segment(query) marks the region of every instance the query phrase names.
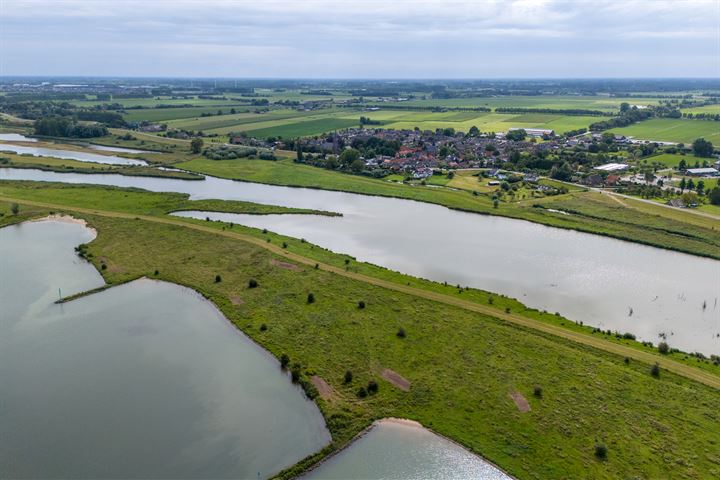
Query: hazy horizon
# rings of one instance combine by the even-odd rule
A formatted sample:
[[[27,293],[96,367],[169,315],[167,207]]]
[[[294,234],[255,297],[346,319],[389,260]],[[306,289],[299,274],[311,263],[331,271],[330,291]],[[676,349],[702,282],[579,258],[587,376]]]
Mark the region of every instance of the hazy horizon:
[[[720,2],[714,0],[660,1],[566,1],[556,0],[383,2],[372,0],[356,4],[318,0],[299,2],[272,0],[261,2],[214,0],[203,1],[113,2],[101,0],[1,0],[0,5],[0,76],[80,77],[347,80],[502,80],[665,78],[711,78],[720,77]]]

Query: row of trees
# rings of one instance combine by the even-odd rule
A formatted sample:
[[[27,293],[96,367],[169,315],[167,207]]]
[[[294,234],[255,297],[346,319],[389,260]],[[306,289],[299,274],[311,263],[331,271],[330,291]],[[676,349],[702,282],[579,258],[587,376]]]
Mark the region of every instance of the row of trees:
[[[108,131],[106,127],[102,125],[87,125],[79,124],[67,117],[46,117],[35,121],[34,127],[36,135],[65,137],[84,138],[99,137],[108,135]]]

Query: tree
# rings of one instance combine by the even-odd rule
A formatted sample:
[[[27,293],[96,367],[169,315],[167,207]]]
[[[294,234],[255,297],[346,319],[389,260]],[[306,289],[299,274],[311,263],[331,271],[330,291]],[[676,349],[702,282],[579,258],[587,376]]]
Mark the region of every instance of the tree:
[[[525,139],[527,135],[527,132],[523,129],[519,129],[515,130],[512,130],[507,132],[505,136],[506,139],[511,140],[517,141],[521,141]]]
[[[345,166],[351,165],[354,162],[360,158],[360,152],[355,149],[351,148],[349,149],[345,149],[340,155],[339,159],[341,164]]]
[[[568,162],[565,162],[560,165],[561,166],[555,165],[551,168],[550,177],[558,180],[567,181],[571,179],[573,173],[572,168]]]
[[[711,204],[714,205],[720,205],[720,187],[714,187],[709,193],[709,199]]]
[[[669,345],[666,343],[668,342],[662,341],[664,342],[660,342],[658,346],[658,352],[662,354],[666,354],[669,353]]]
[[[359,159],[353,161],[350,165],[350,169],[355,173],[361,173],[365,166],[364,162],[361,159],[357,158]]]
[[[686,188],[689,190],[694,190],[695,188],[695,184],[693,180],[692,179],[688,179],[686,183]]]
[[[476,136],[480,134],[478,127],[477,127],[473,125],[469,130],[469,132],[468,132],[470,136]]]
[[[303,161],[302,147],[299,141],[296,141],[296,162],[298,163],[302,163]]]
[[[684,178],[682,178],[679,183],[679,185],[678,185],[681,191],[681,193],[684,192],[685,189],[687,185],[686,183],[686,179]]]
[[[202,150],[204,143],[203,139],[199,138],[194,138],[191,142],[191,152],[194,154],[198,154],[202,152]]]
[[[687,163],[685,159],[681,159],[679,162],[678,166],[678,170],[683,171],[687,169]]]
[[[697,194],[701,196],[705,193],[704,192],[705,185],[703,180],[699,180],[697,183],[696,190]]]
[[[13,215],[18,215],[20,208],[18,204],[17,203],[13,203],[11,206],[11,211]]]
[[[702,157],[710,157],[713,152],[713,146],[711,142],[706,140],[703,138],[698,138],[693,142],[692,147],[693,152],[695,156]]]
[[[620,112],[623,113],[627,112],[630,108],[630,107],[629,103],[625,102],[622,102],[620,105]]]

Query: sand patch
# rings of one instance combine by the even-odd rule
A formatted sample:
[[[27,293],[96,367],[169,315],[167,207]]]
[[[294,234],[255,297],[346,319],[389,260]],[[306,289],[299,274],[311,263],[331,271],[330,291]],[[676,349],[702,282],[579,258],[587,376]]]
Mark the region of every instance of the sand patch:
[[[57,222],[77,224],[81,225],[86,228],[92,232],[94,236],[97,236],[97,231],[93,228],[88,226],[87,222],[83,219],[76,218],[68,215],[56,214],[51,214],[44,217],[29,220],[29,222],[55,221]]]
[[[332,387],[323,379],[316,375],[310,378],[312,383],[318,391],[319,394],[322,399],[327,400],[331,399],[334,395],[334,391]]]
[[[230,295],[230,300],[233,305],[240,305],[244,304],[244,302],[239,296],[235,295],[231,296]]]
[[[386,380],[394,385],[400,389],[404,391],[409,391],[411,385],[410,381],[406,379],[397,373],[389,369],[385,369],[381,372],[381,376]]]
[[[275,259],[271,259],[270,262],[273,265],[282,268],[290,270],[299,270],[299,269],[298,265],[292,263],[284,262]]]
[[[521,393],[514,391],[509,393],[510,398],[513,400],[519,411],[524,413],[530,411],[531,408],[527,400]]]

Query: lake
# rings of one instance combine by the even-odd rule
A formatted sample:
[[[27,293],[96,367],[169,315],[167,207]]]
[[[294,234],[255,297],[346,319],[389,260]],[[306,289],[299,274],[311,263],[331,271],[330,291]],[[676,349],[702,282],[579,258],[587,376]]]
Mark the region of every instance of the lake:
[[[278,361],[231,325],[212,304],[190,289],[154,280],[139,280],[60,305],[53,303],[57,298],[104,285],[97,271],[73,252],[75,246],[93,239],[92,231],[78,224],[47,221],[0,228],[0,244],[4,250],[0,262],[0,386],[0,478],[266,478],[324,447],[331,440],[319,410],[281,370]]]
[[[343,479],[347,480],[378,479],[405,479],[508,480],[512,478],[462,447],[425,429],[414,422],[391,420],[383,420],[378,422],[368,431],[347,448],[334,455],[307,474],[300,478],[307,480],[326,480]]]
[[[571,319],[608,330],[633,333],[640,339],[658,343],[664,334],[671,347],[711,354],[720,354],[720,262],[713,260],[590,234],[544,226],[525,221],[454,211],[441,206],[405,200],[312,189],[283,187],[241,182],[208,177],[203,181],[197,181],[113,175],[88,175],[2,168],[0,179],[22,179],[111,185],[188,193],[193,199],[216,198],[340,212],[344,217],[293,215],[270,215],[266,216],[189,212],[177,215],[207,217],[271,230],[308,241],[341,253],[419,277],[479,288],[517,298],[528,306],[560,313]]]

